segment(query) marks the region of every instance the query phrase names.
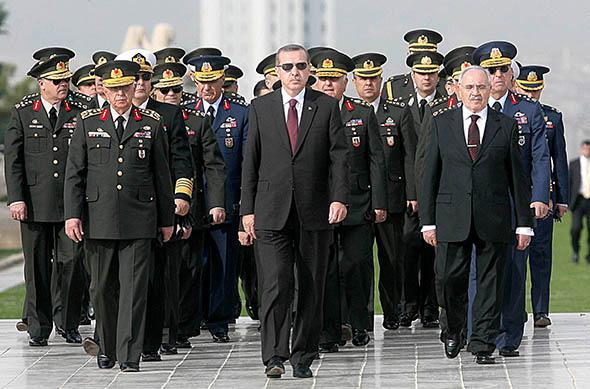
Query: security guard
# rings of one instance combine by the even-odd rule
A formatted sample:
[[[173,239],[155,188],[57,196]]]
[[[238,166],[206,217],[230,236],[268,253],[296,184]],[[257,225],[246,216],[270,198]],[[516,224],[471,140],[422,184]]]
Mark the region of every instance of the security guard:
[[[512,69],[512,61],[518,51],[513,44],[503,41],[492,41],[479,46],[473,53],[473,61],[489,71],[492,79],[492,88],[489,102],[489,106],[514,119],[519,126],[519,137],[518,142],[525,171],[530,178],[532,191],[531,206],[534,210],[536,219],[546,218],[548,211],[551,168],[542,109],[539,103],[527,96],[516,94],[510,90],[515,76]],[[504,275],[504,293],[500,332],[496,344],[501,356],[514,357],[519,355],[518,348],[522,339],[524,328],[527,317],[525,305],[526,271],[526,260],[528,256],[528,250],[518,250],[512,246],[507,257]],[[531,228],[516,233],[527,235],[534,235]],[[470,301],[475,295],[474,287],[471,286]],[[472,284],[474,276],[470,275]]]
[[[404,40],[408,43],[408,56],[418,52],[436,52],[439,44],[443,39],[442,35],[436,31],[425,29],[418,29],[407,32],[404,36]],[[409,99],[410,94],[414,93],[415,85],[411,73],[390,76],[386,81],[381,96],[388,100],[393,100],[400,97],[405,100]],[[445,94],[444,83],[438,85],[439,94]]]
[[[206,55],[221,56],[222,52],[218,48],[208,47],[202,47],[193,50],[188,53],[182,58],[182,62],[188,67],[189,76],[194,83],[194,75],[193,77],[194,70],[194,66],[190,65],[189,61],[195,58]],[[194,106],[198,97],[197,92],[193,93],[190,93],[184,90],[182,99],[181,106]]]
[[[118,359],[122,372],[138,371],[143,342],[150,268],[154,266],[154,242],[159,228],[163,242],[170,238],[174,221],[174,200],[164,132],[159,113],[132,105],[135,81],[140,69],[136,62],[113,60],[97,67],[96,74],[102,78],[109,103],[109,108],[87,110],[80,114],[72,142],[66,170],[65,197],[66,234],[79,245],[83,239],[91,268],[92,281],[91,288],[97,315],[100,350],[97,360],[99,368],[112,368]]]
[[[64,231],[64,211],[63,192],[65,165],[70,141],[76,125],[76,115],[86,107],[79,102],[67,100],[70,79],[69,60],[72,55],[55,53],[45,57],[34,65],[27,74],[37,79],[40,92],[23,99],[12,111],[10,125],[5,134],[5,172],[9,206],[12,218],[20,221],[23,252],[25,260],[26,299],[23,317],[27,315],[30,346],[46,346],[55,320],[62,336],[70,343],[81,343],[78,325],[80,314],[80,293],[82,278],[81,270],[83,254],[82,248],[68,240]],[[57,299],[60,307],[53,318],[52,299]]]
[[[182,109],[186,132],[192,152],[194,171],[194,186],[190,214],[192,233],[187,239],[179,242],[181,255],[177,258],[170,258],[166,281],[166,296],[165,323],[169,333],[162,346],[170,351],[179,346],[190,349],[189,337],[199,335],[200,311],[199,301],[202,269],[203,232],[205,226],[222,223],[225,217],[224,202],[224,186],[225,178],[223,158],[219,149],[216,138],[211,128],[210,120],[203,112],[187,109]],[[154,89],[154,96],[157,101],[178,106],[182,100],[183,77],[186,72],[186,66],[176,61],[167,61],[155,66],[152,81]],[[205,209],[204,186],[204,178],[206,178],[207,186],[210,209]]]
[[[535,327],[546,327],[552,323],[548,316],[549,310],[550,284],[552,261],[552,248],[553,226],[554,219],[560,220],[568,210],[569,196],[569,173],[562,115],[556,108],[541,103],[544,119],[552,170],[551,177],[550,211],[553,217],[549,217],[538,221],[534,230],[535,234],[530,245],[531,297],[533,309]],[[545,86],[544,75],[550,71],[549,67],[534,65],[520,67],[520,74],[516,81],[516,90],[539,101]]]
[[[96,75],[95,68],[107,62],[115,59],[116,54],[106,51],[98,51],[92,54],[92,59],[95,65],[93,73],[95,77],[96,94],[88,105],[89,105],[89,108],[106,108],[108,104],[104,90],[102,79]]]
[[[387,214],[387,206],[385,172],[385,162],[378,124],[372,106],[362,100],[343,96],[348,82],[347,73],[353,71],[355,67],[354,62],[347,55],[331,49],[318,52],[312,56],[311,62],[316,69],[317,88],[340,101],[342,119],[349,149],[350,169],[350,191],[347,217],[335,230],[335,242],[332,248],[325,293],[323,338],[320,350],[327,352],[337,351],[341,336],[341,324],[348,323],[352,326],[352,343],[356,346],[364,346],[371,340],[368,333],[369,323],[368,302],[372,287],[373,243],[374,237],[373,224],[385,221]],[[342,302],[341,311],[332,308],[338,300]]]
[[[225,208],[227,215],[225,223],[211,227],[205,238],[205,264],[203,282],[203,291],[205,318],[214,342],[229,342],[228,329],[228,322],[233,319],[236,301],[238,241],[238,216],[241,180],[242,155],[248,132],[248,109],[244,102],[224,96],[222,90],[224,79],[224,71],[230,60],[222,56],[203,55],[190,59],[188,64],[194,67],[193,75],[199,96],[191,108],[197,111],[205,113],[212,119],[212,126],[225,162],[226,179],[225,183],[226,193]]]
[[[387,182],[387,217],[385,221],[375,225],[375,231],[380,272],[379,279],[379,294],[383,311],[383,328],[393,330],[398,328],[403,279],[403,244],[402,240],[404,219],[404,214],[409,203],[416,201],[414,182],[414,163],[416,140],[412,117],[407,105],[404,101],[387,100],[381,97],[383,65],[387,60],[385,56],[375,53],[364,53],[351,58],[355,64],[353,82],[358,94],[364,101],[372,106],[376,114],[385,158]]]
[[[91,97],[93,97],[96,93],[95,77],[93,73],[95,65],[93,64],[89,64],[81,67],[77,69],[74,73],[72,77],[72,84],[77,87],[79,92]]]

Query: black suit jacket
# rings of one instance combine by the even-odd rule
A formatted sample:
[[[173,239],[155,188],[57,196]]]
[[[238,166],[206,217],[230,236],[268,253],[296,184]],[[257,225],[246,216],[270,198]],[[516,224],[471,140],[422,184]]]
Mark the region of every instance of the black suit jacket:
[[[349,190],[347,151],[343,126],[337,100],[319,92],[306,88],[295,153],[292,153],[284,113],[281,90],[279,89],[267,95],[254,99],[250,107],[249,118],[249,135],[243,164],[240,215],[256,214],[256,229],[280,230],[284,227],[290,212],[292,201],[295,201],[302,229],[308,230],[323,230],[332,228],[328,221],[330,203],[336,201],[346,203]]]
[[[570,199],[569,203],[572,211],[576,210],[578,196],[580,192],[581,180],[581,165],[580,160],[578,157],[577,159],[571,160],[569,166],[569,179]]]
[[[472,162],[465,140],[462,109],[451,110],[435,117],[432,122],[430,143],[426,157],[421,188],[422,192],[420,210],[422,225],[436,225],[438,240],[442,242],[459,242],[468,239],[472,223],[479,238],[489,242],[511,242],[513,231],[511,227],[511,208],[510,195],[514,200],[517,227],[533,227],[533,220],[529,207],[530,193],[530,181],[525,174],[518,147],[518,127],[514,120],[488,108],[488,114],[482,142],[479,148],[477,158]]]

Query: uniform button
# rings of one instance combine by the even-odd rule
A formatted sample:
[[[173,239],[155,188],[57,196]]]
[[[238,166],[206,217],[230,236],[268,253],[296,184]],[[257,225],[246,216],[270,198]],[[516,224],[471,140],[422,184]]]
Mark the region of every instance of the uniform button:
[[[150,197],[150,201],[152,201],[154,199],[151,195]]]
[[[33,135],[34,137],[38,137],[38,133],[34,133]]]
[[[120,190],[118,191],[122,190],[122,185],[119,184],[116,186],[117,190]]]
[[[117,170],[117,174],[120,178],[123,174],[123,172],[119,170],[118,172]]]
[[[60,162],[56,159],[54,159],[53,162],[54,165],[56,165]]]
[[[123,150],[122,149],[125,147],[123,145],[119,145],[119,149]]]
[[[54,151],[58,151],[58,147],[53,147],[53,151],[56,152]]]
[[[122,163],[123,162],[123,158],[121,157],[119,157],[118,160],[119,163]]]
[[[52,136],[53,138],[57,138],[57,134],[53,134]]]
[[[60,177],[59,176],[59,173],[58,172],[54,172],[53,176],[56,178]]]

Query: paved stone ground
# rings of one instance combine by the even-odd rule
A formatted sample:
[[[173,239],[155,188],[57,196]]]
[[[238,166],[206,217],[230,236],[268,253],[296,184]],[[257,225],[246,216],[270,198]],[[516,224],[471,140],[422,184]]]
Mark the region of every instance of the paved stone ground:
[[[347,344],[339,353],[325,355],[312,366],[315,378],[303,380],[292,378],[290,366],[286,365],[287,371],[281,380],[266,380],[260,358],[260,345],[255,323],[242,317],[231,334],[232,342],[224,345],[214,344],[206,334],[192,339],[192,350],[181,350],[177,356],[164,356],[162,362],[141,364],[141,372],[122,374],[118,369],[100,370],[96,367],[96,360],[86,355],[81,347],[67,344],[63,340],[52,338],[48,348],[29,348],[27,335],[15,332],[15,320],[0,320],[0,388],[42,387],[47,388],[175,388],[179,387],[192,388],[370,388],[376,387],[393,388],[590,388],[590,370],[588,366],[590,351],[590,317],[584,314],[553,314],[553,326],[546,329],[533,329],[529,319],[520,357],[507,360],[497,356],[497,364],[492,366],[477,366],[470,354],[463,352],[454,360],[445,359],[442,345],[438,340],[438,330],[423,330],[417,321],[412,328],[384,332],[380,324],[382,319],[377,317],[374,338],[366,348],[357,348]],[[81,327],[84,334],[91,335],[92,327]]]

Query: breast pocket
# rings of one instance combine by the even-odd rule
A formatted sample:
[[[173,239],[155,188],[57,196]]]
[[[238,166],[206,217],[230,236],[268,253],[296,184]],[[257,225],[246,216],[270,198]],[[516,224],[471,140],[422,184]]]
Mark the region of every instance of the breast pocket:
[[[47,130],[43,128],[44,129],[36,129],[32,131],[27,131],[26,135],[25,144],[25,152],[32,153],[44,153],[47,149],[48,134]]]
[[[90,138],[88,145],[88,162],[95,165],[100,165],[108,163],[110,158],[111,138]]]
[[[135,164],[143,164],[148,163],[150,158],[151,146],[151,139],[139,138],[131,138],[130,143],[130,147],[132,155],[131,156],[131,162]]]
[[[399,135],[397,127],[380,126],[380,134],[383,145],[389,148],[395,147],[399,145]]]

